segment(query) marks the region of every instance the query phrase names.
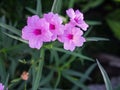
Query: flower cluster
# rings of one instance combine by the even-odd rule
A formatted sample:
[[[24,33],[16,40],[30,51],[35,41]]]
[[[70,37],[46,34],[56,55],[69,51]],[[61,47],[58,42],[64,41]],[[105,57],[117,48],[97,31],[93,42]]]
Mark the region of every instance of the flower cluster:
[[[85,41],[85,38],[81,35],[83,35],[83,31],[82,30],[86,31],[88,27],[89,26],[85,23],[84,18],[82,13],[78,10],[75,11],[71,8],[66,11],[67,14],[70,18],[70,22],[68,22],[68,23],[64,25],[61,17],[57,14],[52,13],[54,12],[50,12],[48,13],[43,15],[43,18],[38,17],[40,16],[35,15],[31,17],[28,17],[27,21],[27,25],[22,29],[22,38],[29,41],[29,45],[31,48],[35,48],[40,49],[44,42],[48,42],[55,41],[56,39],[64,44],[64,49],[72,51],[74,50],[76,46],[78,47],[82,46]]]

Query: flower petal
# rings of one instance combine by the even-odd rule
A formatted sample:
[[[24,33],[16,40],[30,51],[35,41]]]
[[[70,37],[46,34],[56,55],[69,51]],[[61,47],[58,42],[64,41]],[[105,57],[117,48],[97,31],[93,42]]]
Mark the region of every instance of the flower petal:
[[[77,25],[85,31],[87,30],[88,26],[88,25],[85,21],[81,20],[83,21],[79,21],[79,23]]]
[[[67,15],[71,18],[75,18],[75,13],[73,9],[71,7],[70,9],[66,10]]]
[[[75,49],[75,45],[70,41],[71,42],[65,42],[64,45],[64,49],[72,51]]]
[[[39,19],[39,16],[35,15],[31,17],[28,17],[27,20],[27,25],[29,26],[33,26],[34,27]]]
[[[43,43],[44,42],[39,41],[36,39],[33,39],[29,40],[29,45],[31,48],[35,48],[40,49]]]
[[[76,17],[77,17],[82,20],[84,19],[83,14],[78,10],[76,10],[75,13]]]

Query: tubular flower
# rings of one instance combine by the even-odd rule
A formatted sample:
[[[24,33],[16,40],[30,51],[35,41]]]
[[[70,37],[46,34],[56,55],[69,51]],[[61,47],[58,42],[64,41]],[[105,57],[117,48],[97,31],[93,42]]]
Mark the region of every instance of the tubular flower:
[[[62,30],[63,25],[62,24],[62,20],[59,16],[58,14],[54,14],[53,12],[49,12],[48,14],[44,14],[43,19],[44,17],[49,24],[49,29],[52,34],[53,34],[52,37],[52,41],[56,40],[57,39],[57,35],[64,33],[63,32],[63,28]]]
[[[83,32],[80,30],[80,28],[74,26],[69,23],[70,24],[66,24],[64,30],[64,34],[60,35],[59,34],[58,40],[63,43],[64,43],[64,49],[72,51],[74,50],[76,46],[78,47],[82,46],[85,41],[85,39],[86,38],[82,37]]]
[[[84,17],[82,13],[78,10],[74,11],[71,7],[70,9],[66,10],[67,15],[70,17],[70,23],[72,23],[74,25],[79,27],[85,31],[87,30],[88,26],[88,24],[84,21]]]
[[[51,38],[52,34],[49,30],[49,23],[47,22],[46,21],[44,18],[40,18],[36,15],[35,15],[31,17],[28,17],[27,21],[27,25],[22,29],[22,38],[29,41],[29,45],[31,48],[35,48],[40,49],[43,44],[43,42],[47,42],[51,41]]]

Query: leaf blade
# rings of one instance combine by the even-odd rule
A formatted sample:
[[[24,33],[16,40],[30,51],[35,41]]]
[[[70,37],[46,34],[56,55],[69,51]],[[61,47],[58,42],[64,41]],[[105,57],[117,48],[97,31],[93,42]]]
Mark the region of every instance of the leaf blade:
[[[109,41],[109,39],[100,37],[88,37],[87,36],[86,41]]]
[[[101,72],[105,83],[106,89],[107,90],[112,90],[112,86],[109,78],[106,72],[102,66],[99,62],[100,61],[96,60],[99,68]]]
[[[78,53],[74,52],[67,51],[61,48],[54,47],[51,49],[58,51],[66,53],[77,57],[91,61],[95,61],[93,59],[83,55]]]
[[[6,29],[19,36],[21,36],[21,34],[20,30],[17,29],[11,26],[0,22],[0,26]]]

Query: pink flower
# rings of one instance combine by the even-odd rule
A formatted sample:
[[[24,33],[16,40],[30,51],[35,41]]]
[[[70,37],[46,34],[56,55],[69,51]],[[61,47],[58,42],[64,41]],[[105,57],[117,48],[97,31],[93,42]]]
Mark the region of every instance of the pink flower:
[[[31,48],[35,48],[40,49],[43,44],[43,42],[47,42],[51,41],[51,38],[52,34],[49,30],[49,24],[43,17],[42,19],[40,18],[36,15],[35,15],[31,17],[28,17],[27,21],[27,25],[22,29],[22,38],[29,41],[29,45]]]
[[[59,34],[58,40],[63,43],[64,43],[64,49],[72,51],[74,50],[76,46],[78,47],[82,46],[85,41],[85,39],[86,38],[82,37],[83,32],[80,30],[80,28],[75,27],[69,23],[70,24],[66,24],[64,30],[64,34],[60,35]]]
[[[4,84],[3,86],[1,82],[0,84],[0,90],[4,90]]]
[[[44,14],[44,17],[49,24],[49,29],[52,34],[53,34],[52,37],[52,41],[56,40],[58,35],[63,33],[63,28],[62,30],[63,25],[62,24],[62,20],[59,16],[58,14],[53,14],[55,13],[51,12],[47,14]]]
[[[66,10],[67,15],[70,17],[70,23],[72,23],[74,25],[79,27],[85,31],[87,30],[88,26],[88,24],[84,21],[84,17],[82,13],[78,10],[74,11],[71,7],[70,9]]]

